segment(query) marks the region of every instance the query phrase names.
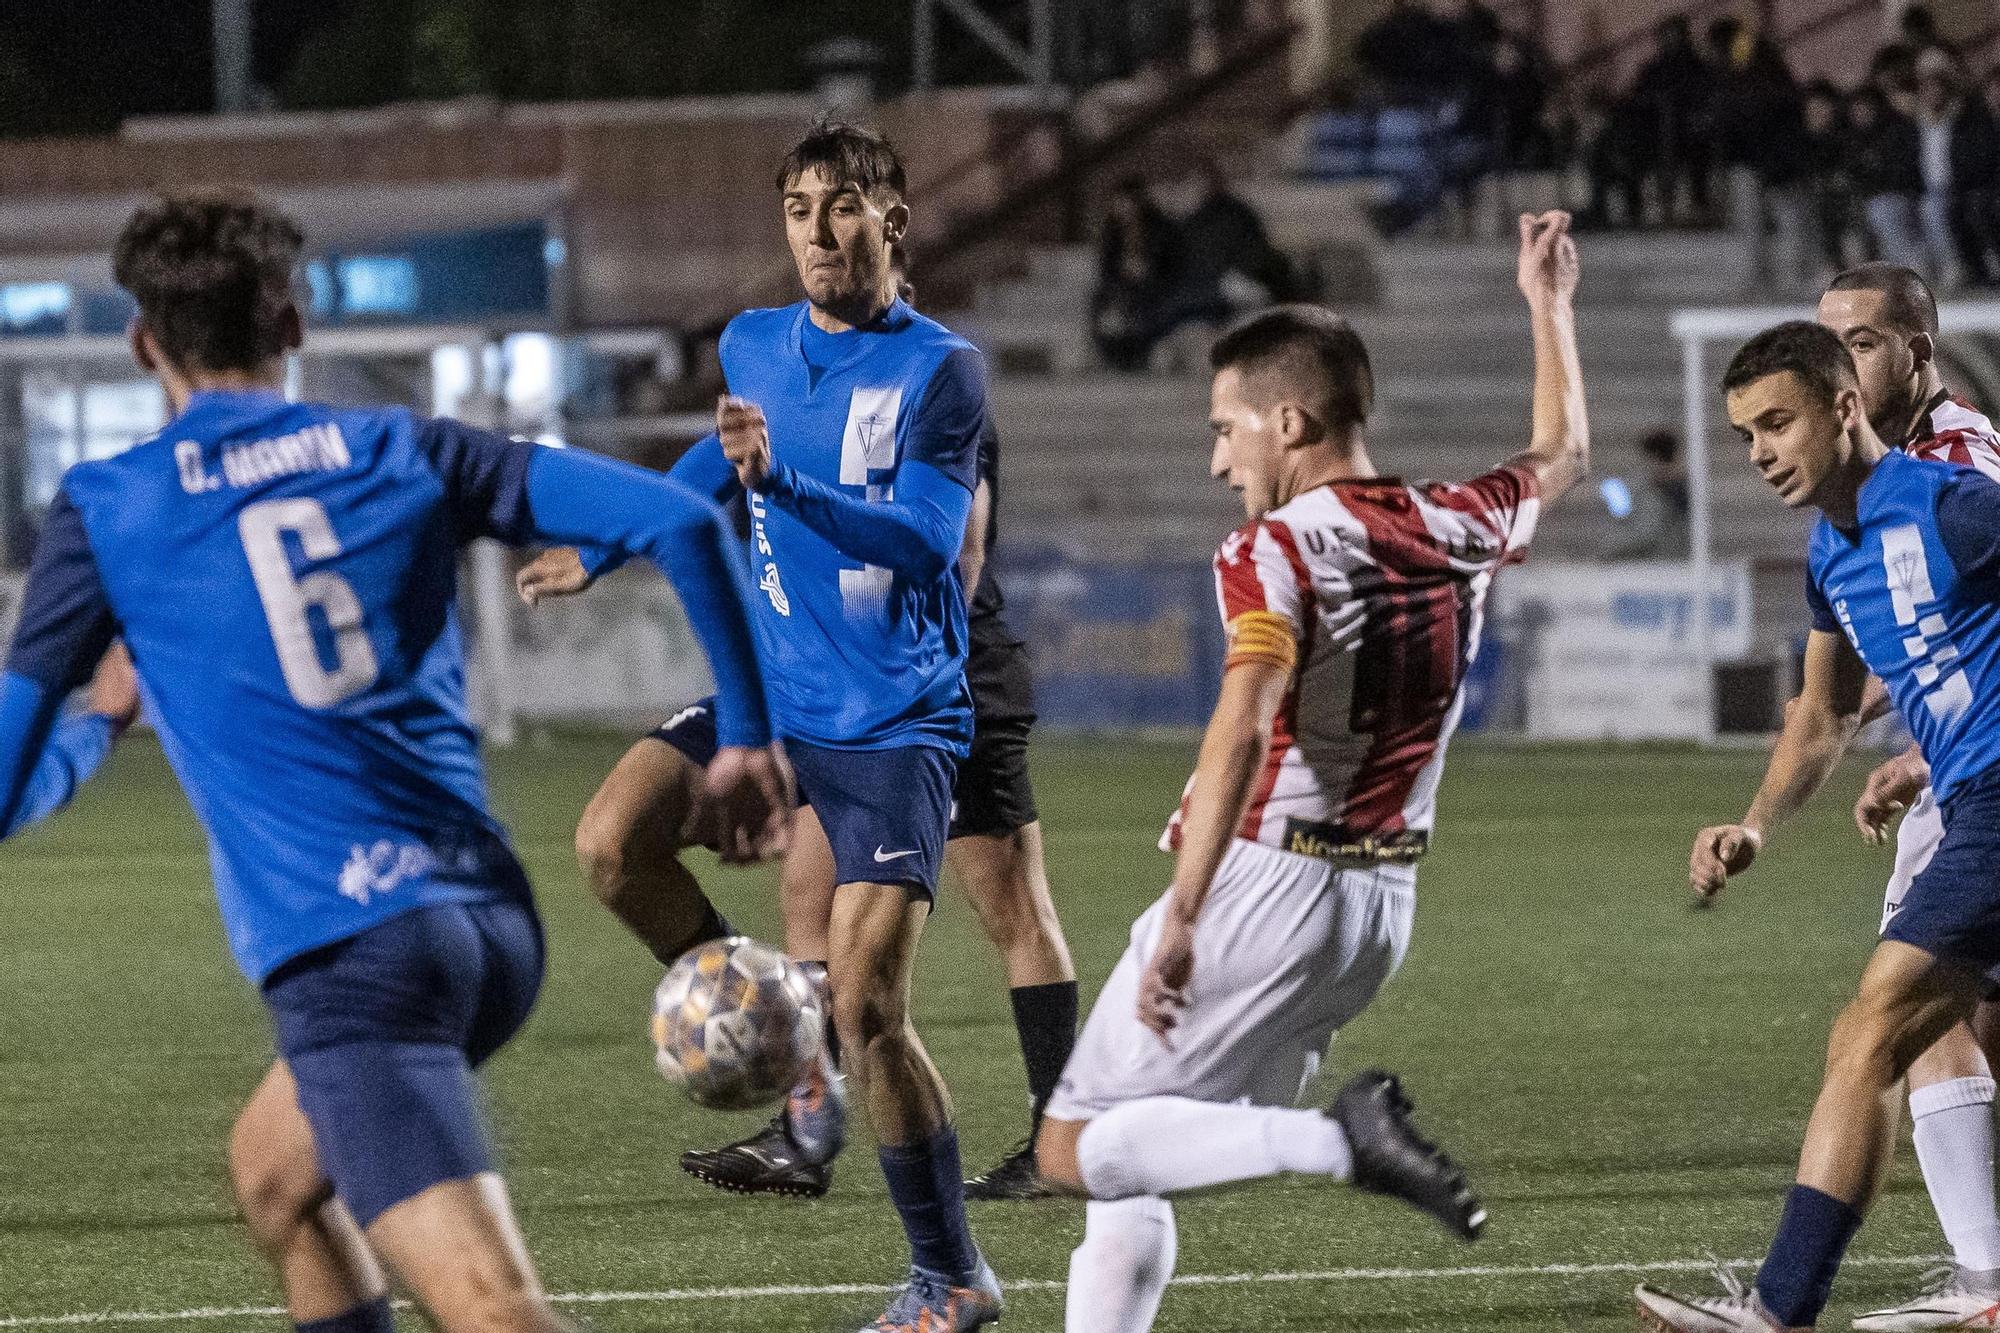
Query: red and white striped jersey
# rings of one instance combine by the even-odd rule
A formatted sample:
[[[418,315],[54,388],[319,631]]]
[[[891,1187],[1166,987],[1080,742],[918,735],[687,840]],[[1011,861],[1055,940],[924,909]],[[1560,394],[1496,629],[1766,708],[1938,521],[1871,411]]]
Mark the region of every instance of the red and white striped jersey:
[[[1996,434],[1992,422],[1969,403],[1946,390],[1940,390],[1930,403],[1903,446],[1906,451],[1919,458],[1974,467],[1990,478],[2000,482],[2000,434]]]
[[[1460,715],[1463,681],[1479,645],[1485,595],[1498,568],[1524,558],[1540,511],[1536,477],[1524,467],[1510,463],[1463,484],[1376,479],[1340,481],[1308,491],[1231,534],[1214,559],[1221,615],[1235,642],[1237,626],[1266,634],[1268,624],[1289,624],[1297,649],[1291,686],[1273,724],[1270,749],[1238,837],[1309,855],[1412,860],[1427,848],[1446,746]],[[1161,843],[1178,851],[1187,795]]]

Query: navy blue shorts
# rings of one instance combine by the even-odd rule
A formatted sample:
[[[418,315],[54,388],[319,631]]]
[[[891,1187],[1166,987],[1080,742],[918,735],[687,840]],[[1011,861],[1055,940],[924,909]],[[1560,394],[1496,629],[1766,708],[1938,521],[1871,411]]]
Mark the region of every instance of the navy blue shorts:
[[[1882,938],[1902,940],[1941,959],[1965,963],[1985,973],[2000,965],[2000,772],[1987,772],[1969,782],[1943,806],[1944,835],[1927,867],[1913,879],[1900,907],[1882,934]]]
[[[834,855],[837,883],[901,884],[916,897],[933,901],[953,807],[953,785],[958,762],[948,752],[930,745],[913,745],[881,750],[839,750],[788,739],[785,745],[796,775],[801,804],[811,806],[825,830]],[[705,768],[717,750],[712,700],[703,700],[681,711],[651,734]]]
[[[278,1048],[296,1080],[301,1108],[310,1124],[321,1168],[364,1228],[391,1206],[438,1184],[494,1169],[472,1072],[511,1038],[528,1017],[541,984],[545,952],[540,922],[530,905],[509,901],[419,908],[285,963],[264,982],[263,995],[274,1019]]]

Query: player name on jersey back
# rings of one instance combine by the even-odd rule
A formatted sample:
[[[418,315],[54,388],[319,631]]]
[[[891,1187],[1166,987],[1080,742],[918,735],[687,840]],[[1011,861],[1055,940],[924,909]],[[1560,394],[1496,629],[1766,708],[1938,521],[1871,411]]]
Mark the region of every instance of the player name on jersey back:
[[[204,461],[202,443],[192,439],[179,440],[173,449],[183,491],[191,495],[207,494],[226,485],[240,489],[296,475],[342,470],[352,464],[352,454],[337,422],[327,421],[272,438],[223,445],[220,450],[221,476],[209,470]]]

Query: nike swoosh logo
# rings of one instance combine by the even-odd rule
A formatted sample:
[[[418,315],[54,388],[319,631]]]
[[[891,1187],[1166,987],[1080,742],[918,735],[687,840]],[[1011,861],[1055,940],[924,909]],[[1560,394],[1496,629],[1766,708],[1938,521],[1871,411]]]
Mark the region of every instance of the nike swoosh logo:
[[[877,865],[920,854],[921,849],[912,849],[890,853],[879,845],[872,855]]]

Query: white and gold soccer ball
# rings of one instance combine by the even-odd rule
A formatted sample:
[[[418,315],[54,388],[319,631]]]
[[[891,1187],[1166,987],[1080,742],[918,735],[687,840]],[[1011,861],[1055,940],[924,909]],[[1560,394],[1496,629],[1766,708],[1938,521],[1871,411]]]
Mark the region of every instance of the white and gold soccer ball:
[[[743,935],[706,943],[678,959],[655,990],[652,1030],[658,1068],[667,1079],[682,1086],[694,1102],[713,1109],[742,1110],[770,1104],[784,1095],[803,1075],[821,1047],[826,1016],[816,990],[804,972],[780,951]]]

